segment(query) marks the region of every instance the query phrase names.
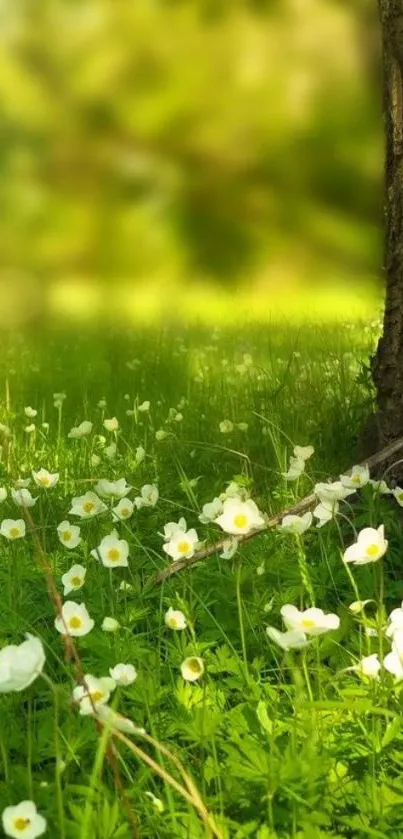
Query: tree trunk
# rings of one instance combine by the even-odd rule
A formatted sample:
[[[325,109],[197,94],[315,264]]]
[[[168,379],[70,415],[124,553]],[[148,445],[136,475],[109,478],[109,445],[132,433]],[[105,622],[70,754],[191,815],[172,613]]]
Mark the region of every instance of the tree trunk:
[[[372,423],[372,437],[371,448],[382,448],[403,435],[403,0],[379,0],[382,34],[384,105],[384,112],[386,143],[385,168],[385,246],[384,265],[386,284],[386,297],[383,333],[372,361],[372,374],[377,393],[377,412]],[[401,467],[394,471],[396,477],[403,472]]]

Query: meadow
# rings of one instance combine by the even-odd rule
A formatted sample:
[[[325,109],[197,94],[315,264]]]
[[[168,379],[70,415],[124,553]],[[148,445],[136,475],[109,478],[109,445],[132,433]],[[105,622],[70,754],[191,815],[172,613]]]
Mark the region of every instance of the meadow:
[[[400,489],[372,483],[365,469],[356,469],[358,436],[375,399],[367,367],[381,328],[376,316],[373,321],[344,320],[336,324],[254,323],[227,327],[176,323],[151,329],[53,326],[42,332],[19,331],[2,337],[0,427],[1,444],[0,515],[0,808],[5,835],[30,839],[42,835],[64,839],[331,839],[399,839],[403,830],[402,642],[401,505]],[[264,518],[286,509],[317,487],[316,515],[264,531]],[[226,547],[157,585],[154,574],[225,537]],[[255,526],[263,530],[244,543],[235,539]],[[330,496],[322,484],[345,476]]]

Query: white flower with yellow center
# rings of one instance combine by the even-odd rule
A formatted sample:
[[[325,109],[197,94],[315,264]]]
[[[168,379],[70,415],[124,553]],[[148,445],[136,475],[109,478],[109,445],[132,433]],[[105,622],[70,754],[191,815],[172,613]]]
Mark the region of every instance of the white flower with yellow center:
[[[113,482],[102,478],[95,486],[95,492],[103,498],[122,499],[129,493],[132,487],[126,483],[126,478],[122,478]]]
[[[35,803],[30,800],[24,800],[14,806],[9,806],[4,809],[2,815],[2,824],[5,835],[14,839],[35,839],[43,834],[46,830],[47,823],[44,817],[38,813]]]
[[[130,499],[126,498],[122,498],[116,506],[112,510],[112,517],[113,521],[120,521],[128,519],[132,516],[134,509],[134,504]]]
[[[238,498],[229,498],[224,501],[222,514],[215,519],[215,523],[219,525],[225,532],[234,535],[246,534],[250,532],[265,527],[265,520],[254,501],[250,499],[243,501]]]
[[[37,499],[32,497],[32,496],[28,488],[21,488],[19,489],[12,489],[11,493],[14,503],[23,508],[32,508],[35,504]]]
[[[187,681],[192,682],[197,681],[204,673],[205,668],[203,660],[199,657],[195,656],[192,656],[185,659],[182,663],[180,668],[183,679]]]
[[[360,466],[362,465],[358,465],[354,466],[349,475],[340,475],[340,480],[343,486],[347,488],[358,489],[365,486],[370,481],[370,474],[368,465]]]
[[[107,510],[106,504],[92,491],[88,491],[85,495],[73,498],[71,503],[72,505],[69,514],[78,516],[84,519],[93,517]]]
[[[72,591],[77,591],[84,585],[86,573],[86,568],[79,564],[74,564],[62,577],[62,582],[64,586],[64,596],[68,595]]]
[[[86,674],[84,677],[85,684],[76,686],[73,691],[73,699],[79,706],[79,714],[86,715],[94,714],[99,706],[107,703],[111,694],[115,687],[115,682],[112,678],[108,677],[97,678],[90,674]]]
[[[170,556],[175,561],[182,558],[189,558],[193,556],[199,540],[195,529],[191,529],[184,532],[180,530],[174,532],[169,541],[164,544],[163,547],[164,552]]]
[[[177,631],[186,629],[187,625],[186,617],[183,612],[179,610],[174,610],[171,606],[165,614],[165,618],[164,618],[166,626],[172,629]]]
[[[321,609],[314,607],[301,611],[292,604],[287,604],[282,607],[280,611],[286,626],[288,630],[299,630],[308,635],[316,636],[339,628],[340,620],[336,614],[332,613],[325,614]]]
[[[309,642],[305,634],[302,630],[296,629],[290,630],[285,632],[281,632],[274,627],[269,626],[265,628],[267,636],[282,649],[286,651],[293,649],[301,649],[307,646]]]
[[[381,668],[381,664],[378,658],[378,654],[374,653],[364,657],[357,663],[357,664],[345,669],[347,670],[354,671],[360,675],[375,680],[379,679],[379,672]]]
[[[21,519],[17,520],[8,519],[4,519],[1,523],[0,528],[0,534],[6,538],[11,541],[24,537],[26,532],[26,528],[25,521]]]
[[[120,539],[116,529],[108,535],[104,537],[98,547],[91,551],[91,555],[100,560],[103,565],[110,568],[123,567],[128,567],[129,546],[126,540]]]
[[[145,506],[150,507],[154,507],[158,500],[159,496],[159,492],[158,487],[154,484],[147,484],[142,486],[140,492],[140,496],[135,497],[134,503],[137,509],[139,509]]]
[[[104,420],[103,424],[106,430],[110,432],[115,432],[118,430],[119,426],[119,422],[117,418],[116,417],[112,417],[112,418]]]
[[[333,482],[320,482],[314,485],[314,491],[315,493],[323,504],[327,504],[342,500],[355,493],[354,490],[345,486],[339,481],[335,481]]]
[[[279,526],[282,531],[297,535],[301,535],[312,525],[312,513],[308,512],[301,516],[295,515],[286,515]]]
[[[127,686],[133,683],[137,678],[137,672],[135,668],[132,664],[119,663],[109,670],[110,675],[116,684],[120,686]]]
[[[64,635],[69,635],[73,637],[79,637],[87,635],[94,628],[94,620],[90,616],[84,604],[78,604],[73,601],[66,601],[63,605],[61,612],[56,618],[54,624],[58,632]]]
[[[91,433],[93,425],[90,421],[83,421],[77,426],[72,428],[68,434],[68,437],[72,439],[79,439],[87,436]]]
[[[58,483],[59,479],[59,473],[50,473],[47,469],[42,468],[36,472],[32,469],[32,474],[34,481],[37,486],[42,487],[48,489],[54,487]]]
[[[384,537],[384,526],[382,525],[377,529],[369,527],[361,530],[355,543],[347,548],[343,557],[345,563],[353,562],[357,565],[362,565],[378,561],[385,553],[388,546],[388,542]]]
[[[65,547],[69,549],[73,549],[77,547],[81,542],[80,531],[80,526],[71,524],[69,521],[65,520],[58,525],[57,530],[58,536],[60,541]]]
[[[313,514],[318,520],[317,524],[317,528],[323,527],[326,523],[332,520],[337,514],[339,510],[339,503],[337,500],[329,501],[324,500],[317,505],[314,510]]]

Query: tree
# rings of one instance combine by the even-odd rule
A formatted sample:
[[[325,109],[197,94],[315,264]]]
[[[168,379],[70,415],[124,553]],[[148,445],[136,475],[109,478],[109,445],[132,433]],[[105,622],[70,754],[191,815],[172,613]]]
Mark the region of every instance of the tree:
[[[384,267],[386,282],[386,298],[383,333],[371,363],[372,374],[377,393],[377,411],[370,426],[371,436],[370,446],[371,450],[379,449],[403,435],[403,0],[379,0],[382,35],[383,61],[385,137],[386,141],[385,168],[385,236]]]

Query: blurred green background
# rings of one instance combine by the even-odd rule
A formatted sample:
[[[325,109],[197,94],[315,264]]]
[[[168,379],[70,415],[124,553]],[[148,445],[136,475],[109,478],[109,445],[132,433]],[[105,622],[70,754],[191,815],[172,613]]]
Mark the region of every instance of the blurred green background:
[[[375,0],[80,0],[0,0],[0,204],[0,280],[4,324],[53,317],[132,317],[143,321],[193,316],[226,319],[240,312],[258,317],[282,308],[288,313],[312,312],[316,301],[321,312],[371,311],[377,288],[381,292],[383,126],[381,109],[379,37]]]

